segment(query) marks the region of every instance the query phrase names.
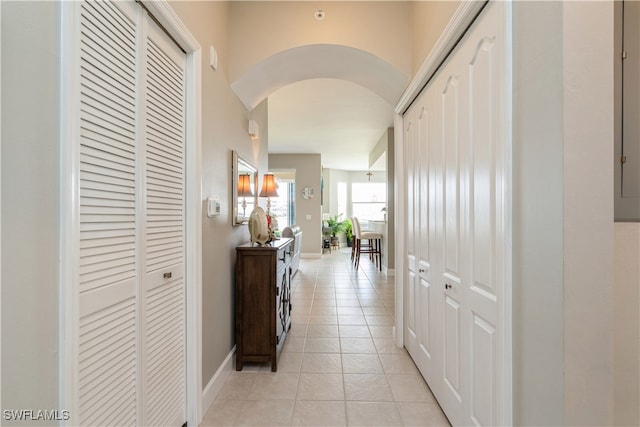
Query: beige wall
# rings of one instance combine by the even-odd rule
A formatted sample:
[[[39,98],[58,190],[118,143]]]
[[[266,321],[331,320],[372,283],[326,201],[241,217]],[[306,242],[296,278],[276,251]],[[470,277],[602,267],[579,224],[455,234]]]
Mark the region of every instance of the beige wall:
[[[400,47],[411,44],[408,22],[410,14],[410,2],[313,2],[241,1],[231,3],[231,81],[235,81],[257,63],[279,52],[296,47],[314,44],[336,44],[349,46],[369,52],[386,61],[408,76],[411,69],[411,60],[408,50]],[[314,17],[314,12],[318,9],[322,9],[327,13],[324,21],[317,21]]]
[[[320,187],[322,171],[320,154],[270,154],[269,159],[269,168],[275,170],[280,169],[295,170],[296,214],[296,223],[300,226],[303,233],[301,252],[303,257],[308,256],[321,256],[322,244],[322,215]],[[301,197],[301,191],[306,187],[311,187],[314,192],[314,197],[308,200]]]
[[[640,223],[614,223],[615,242],[614,251],[615,288],[614,299],[614,377],[615,385],[614,390],[615,412],[614,425],[640,426],[640,271]]]
[[[249,116],[230,89],[227,71],[229,67],[229,5],[225,2],[178,1],[170,3],[172,7],[199,42],[203,50],[202,71],[202,191],[203,207],[207,197],[218,197],[221,201],[221,216],[208,218],[204,207],[202,217],[203,271],[202,380],[205,387],[234,346],[234,285],[235,247],[250,240],[247,225],[233,227],[231,219],[231,150],[235,150],[245,159],[259,169],[260,176],[266,171],[268,142],[266,128],[266,105],[258,105],[252,116],[260,125],[261,141],[251,141],[247,131]],[[214,46],[218,53],[219,65],[216,72],[209,67],[209,46]]]
[[[60,4],[56,2],[1,2],[1,62],[2,66],[1,129],[1,167],[2,197],[1,230],[2,264],[1,316],[2,331],[1,380],[2,409],[59,409],[59,298],[59,205],[60,201],[59,178],[60,168],[59,109],[59,22]]]
[[[411,75],[415,75],[418,70],[437,41],[461,2],[449,0],[447,1],[416,1],[412,2],[411,18],[412,34],[412,54]]]

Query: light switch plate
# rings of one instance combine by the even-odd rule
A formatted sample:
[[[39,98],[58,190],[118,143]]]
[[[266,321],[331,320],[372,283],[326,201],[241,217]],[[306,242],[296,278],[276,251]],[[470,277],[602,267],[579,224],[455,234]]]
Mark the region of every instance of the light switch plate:
[[[220,201],[215,198],[211,197],[207,199],[207,216],[210,218],[215,216],[219,216],[221,208]]]
[[[306,216],[306,220],[311,220],[312,218],[311,214],[307,214]]]
[[[212,46],[210,46],[210,59],[209,57],[210,62],[210,66],[214,71],[217,70],[218,64],[218,55],[216,49]]]

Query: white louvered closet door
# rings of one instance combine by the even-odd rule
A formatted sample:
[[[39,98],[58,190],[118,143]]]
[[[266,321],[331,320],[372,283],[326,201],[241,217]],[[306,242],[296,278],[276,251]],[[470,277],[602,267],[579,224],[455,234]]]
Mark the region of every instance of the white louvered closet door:
[[[115,4],[107,2],[83,2],[81,8],[81,44],[80,183],[79,290],[78,307],[79,321],[77,381],[76,387],[78,414],[73,414],[75,423],[82,425],[137,425],[137,336],[136,331],[138,306],[136,301],[138,274],[136,263],[136,204],[137,182],[136,153],[136,33],[135,10],[131,4]]]
[[[77,328],[73,391],[76,408],[71,423],[81,425],[182,425],[186,419],[184,236],[184,80],[185,56],[134,2],[87,1],[80,4],[80,109],[79,174],[78,178],[79,206]]]
[[[142,286],[143,304],[143,378],[144,425],[181,425],[186,418],[185,347],[186,341],[185,318],[184,245],[184,206],[185,76],[185,55],[152,20],[145,20],[148,24],[145,42],[144,151],[144,232],[142,264],[143,274]]]

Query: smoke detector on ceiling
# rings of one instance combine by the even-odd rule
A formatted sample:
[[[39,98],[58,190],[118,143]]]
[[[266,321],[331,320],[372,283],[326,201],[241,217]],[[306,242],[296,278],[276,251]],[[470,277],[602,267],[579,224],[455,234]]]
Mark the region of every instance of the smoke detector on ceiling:
[[[324,19],[325,17],[325,12],[326,11],[318,9],[320,10],[316,10],[314,16],[316,20],[320,21]]]

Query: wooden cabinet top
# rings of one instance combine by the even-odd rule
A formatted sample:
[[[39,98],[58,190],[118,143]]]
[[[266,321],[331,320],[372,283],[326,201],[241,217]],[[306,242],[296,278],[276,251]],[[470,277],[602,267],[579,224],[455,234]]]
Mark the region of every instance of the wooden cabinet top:
[[[281,238],[271,242],[264,246],[252,243],[247,243],[236,247],[236,251],[277,251],[285,247],[294,240],[291,238]]]

